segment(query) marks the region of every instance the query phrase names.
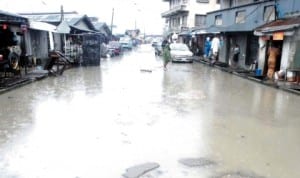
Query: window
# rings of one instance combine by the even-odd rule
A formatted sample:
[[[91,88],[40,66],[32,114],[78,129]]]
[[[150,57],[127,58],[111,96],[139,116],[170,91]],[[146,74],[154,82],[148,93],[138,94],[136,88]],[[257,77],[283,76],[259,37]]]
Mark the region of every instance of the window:
[[[244,5],[253,3],[255,1],[251,0],[229,0],[230,7],[235,7]]]
[[[182,19],[182,25],[183,27],[187,27],[187,16],[183,16]]]
[[[222,15],[216,15],[215,18],[215,25],[218,26],[222,25]]]
[[[209,3],[209,0],[196,0],[196,2],[201,3]]]
[[[195,26],[197,27],[204,26],[205,25],[206,17],[205,15],[195,15]]]
[[[245,23],[245,19],[246,15],[245,17],[246,11],[237,11],[236,14],[235,23],[238,24]]]
[[[172,19],[172,25],[170,26],[175,27],[181,26],[180,25],[180,17],[176,17]]]
[[[271,5],[272,6],[265,6],[264,9],[264,14],[263,18],[264,22],[267,22],[275,20],[275,6]]]

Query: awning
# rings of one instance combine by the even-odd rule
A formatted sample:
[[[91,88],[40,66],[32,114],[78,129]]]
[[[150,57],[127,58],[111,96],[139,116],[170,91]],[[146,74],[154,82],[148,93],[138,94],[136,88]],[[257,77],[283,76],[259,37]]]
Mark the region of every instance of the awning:
[[[255,29],[254,34],[254,35],[259,36],[264,36],[273,35],[273,33],[278,32],[283,32],[285,36],[290,36],[294,35],[296,29],[300,27],[300,17],[290,17],[292,18],[281,19],[271,22]]]
[[[190,31],[183,31],[179,33],[179,36],[191,36],[192,35]]]
[[[208,27],[210,28],[205,28],[197,29],[192,32],[192,35],[198,35],[213,34],[219,34],[221,32],[220,28],[214,27]]]
[[[30,20],[29,23],[29,28],[32,29],[45,31],[56,32],[56,26],[43,22],[33,21]]]

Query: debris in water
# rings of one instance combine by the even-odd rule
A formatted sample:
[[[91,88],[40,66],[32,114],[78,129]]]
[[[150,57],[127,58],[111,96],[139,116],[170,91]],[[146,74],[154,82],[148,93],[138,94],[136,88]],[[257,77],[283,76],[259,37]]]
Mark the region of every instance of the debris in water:
[[[153,170],[159,167],[159,164],[155,163],[144,163],[146,164],[137,165],[127,169],[125,174],[123,174],[124,177],[129,178],[137,178],[143,175],[148,172]]]
[[[200,167],[211,166],[216,164],[215,162],[204,158],[185,158],[187,159],[182,159],[178,161],[186,166],[191,167]]]
[[[152,70],[148,69],[142,69],[139,71],[144,72],[150,72],[151,74]]]

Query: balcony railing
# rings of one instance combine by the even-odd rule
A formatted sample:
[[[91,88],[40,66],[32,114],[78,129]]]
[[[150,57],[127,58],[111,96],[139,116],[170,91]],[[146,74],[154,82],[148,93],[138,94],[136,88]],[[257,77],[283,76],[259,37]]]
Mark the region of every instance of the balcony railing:
[[[179,25],[181,26],[177,26],[169,27],[167,30],[167,31],[172,32],[179,33],[183,31],[188,31],[190,28],[185,25]]]

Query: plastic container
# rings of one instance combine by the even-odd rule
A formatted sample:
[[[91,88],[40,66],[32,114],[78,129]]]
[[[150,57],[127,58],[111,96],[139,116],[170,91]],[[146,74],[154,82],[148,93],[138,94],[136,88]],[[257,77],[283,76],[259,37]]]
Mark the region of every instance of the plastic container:
[[[260,69],[256,69],[255,72],[256,77],[257,76],[261,76],[262,74],[262,70]]]
[[[291,71],[288,71],[287,74],[287,81],[290,82],[295,82],[296,80],[296,73]]]

